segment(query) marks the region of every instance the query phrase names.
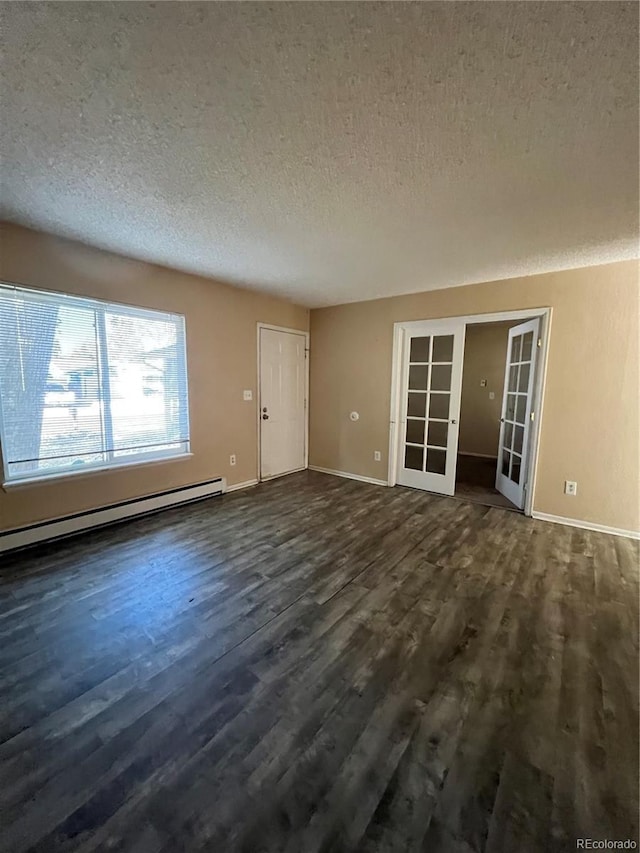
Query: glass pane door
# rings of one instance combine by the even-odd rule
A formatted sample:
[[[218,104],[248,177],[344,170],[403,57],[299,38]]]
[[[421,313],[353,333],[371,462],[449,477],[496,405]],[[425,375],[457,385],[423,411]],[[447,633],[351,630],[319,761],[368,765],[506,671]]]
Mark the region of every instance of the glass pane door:
[[[524,505],[524,488],[526,468],[526,454],[532,405],[533,382],[538,335],[538,319],[513,327],[509,333],[501,425],[498,466],[496,480],[496,488],[521,509]]]
[[[457,420],[459,415],[464,326],[453,327],[435,323],[431,324],[432,334],[415,333],[408,336],[406,351],[406,384],[404,390],[404,418],[401,437],[402,444],[398,482],[402,484],[452,494],[455,480],[455,457],[457,449]],[[427,323],[417,325],[427,327]]]

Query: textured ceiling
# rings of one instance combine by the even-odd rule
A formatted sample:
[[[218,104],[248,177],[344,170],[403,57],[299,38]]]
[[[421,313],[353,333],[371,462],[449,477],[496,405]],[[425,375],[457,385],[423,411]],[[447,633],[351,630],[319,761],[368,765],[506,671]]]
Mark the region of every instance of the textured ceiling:
[[[316,306],[605,262],[638,255],[638,5],[614,2],[328,3],[8,3],[3,4],[5,54],[2,63],[2,214],[4,218],[137,257],[259,288]]]

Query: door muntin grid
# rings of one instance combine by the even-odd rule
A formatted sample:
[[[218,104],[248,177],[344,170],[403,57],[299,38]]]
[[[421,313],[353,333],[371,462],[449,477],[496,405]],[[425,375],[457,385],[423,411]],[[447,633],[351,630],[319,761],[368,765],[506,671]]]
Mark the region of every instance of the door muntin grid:
[[[454,342],[454,334],[419,336],[410,338],[404,445],[404,467],[418,472],[444,475],[446,470],[447,449],[449,438]]]
[[[500,452],[500,472],[518,486],[524,473],[523,466],[523,457],[525,450],[530,389],[532,378],[535,341],[533,331],[528,331],[512,337],[509,355],[508,383],[503,416],[503,428]]]

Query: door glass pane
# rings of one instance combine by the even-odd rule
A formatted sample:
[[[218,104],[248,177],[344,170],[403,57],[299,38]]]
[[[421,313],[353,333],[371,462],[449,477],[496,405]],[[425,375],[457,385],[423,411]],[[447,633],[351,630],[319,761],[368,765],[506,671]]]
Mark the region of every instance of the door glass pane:
[[[408,393],[408,402],[407,415],[413,417],[425,417],[426,401],[427,397],[426,393]]]
[[[432,367],[431,388],[433,390],[449,391],[451,387],[451,373],[452,369],[451,365],[435,365]]]
[[[444,475],[446,468],[446,451],[442,450],[427,449],[427,463],[426,468],[427,472]]]
[[[521,392],[527,393],[528,389],[530,372],[530,363],[526,363],[520,365],[519,384],[518,390]]]
[[[518,377],[518,366],[516,365],[510,367],[509,377],[509,381],[508,390],[513,392],[517,391]]]
[[[409,388],[412,389],[426,390],[428,377],[428,366],[411,366],[409,372]]]
[[[435,445],[439,447],[446,447],[447,445],[448,428],[449,424],[447,422],[435,421],[429,421],[427,445]]]
[[[513,424],[506,422],[505,424],[503,444],[504,447],[509,448],[511,447],[513,430]]]
[[[453,358],[453,351],[454,335],[446,335],[444,336],[434,336],[433,353],[432,362],[452,362]]]
[[[512,344],[510,362],[520,362],[521,344],[522,336],[518,335],[512,339]]]
[[[516,416],[515,420],[519,423],[524,424],[526,415],[526,407],[527,399],[525,395],[518,395],[517,401],[516,412]]]
[[[506,419],[511,420],[515,420],[516,398],[516,394],[508,394],[507,397],[506,415]]]
[[[423,471],[423,460],[424,448],[420,447],[415,447],[407,445],[405,448],[405,468],[409,469]]]
[[[501,472],[502,470],[502,475],[508,477],[509,473],[510,456],[509,451],[503,450],[502,459],[502,465]]]
[[[521,468],[521,457],[514,454],[513,457],[513,461],[511,473],[511,479],[514,483],[519,484],[520,480]]]
[[[429,362],[429,351],[430,337],[416,337],[411,339],[410,356],[410,362]]]
[[[533,332],[527,332],[523,337],[522,348],[521,361],[527,361],[531,360],[531,356],[533,343]]]
[[[517,425],[515,427],[514,435],[513,450],[517,453],[522,454],[523,441],[524,433],[524,427]]]
[[[424,442],[425,420],[407,420],[406,431],[406,441],[410,443],[423,444]]]
[[[429,418],[439,418],[448,420],[449,414],[450,395],[442,393],[431,393],[429,400]]]

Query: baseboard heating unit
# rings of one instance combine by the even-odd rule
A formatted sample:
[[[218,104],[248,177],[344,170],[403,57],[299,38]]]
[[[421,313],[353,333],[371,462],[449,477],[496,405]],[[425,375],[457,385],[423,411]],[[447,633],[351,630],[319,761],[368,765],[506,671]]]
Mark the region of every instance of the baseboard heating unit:
[[[38,523],[0,533],[0,553],[25,547],[39,542],[48,541],[68,536],[86,530],[111,524],[164,509],[200,500],[221,494],[225,491],[225,482],[223,478],[217,478],[212,480],[174,489],[120,502],[96,509],[70,515],[53,520]]]

